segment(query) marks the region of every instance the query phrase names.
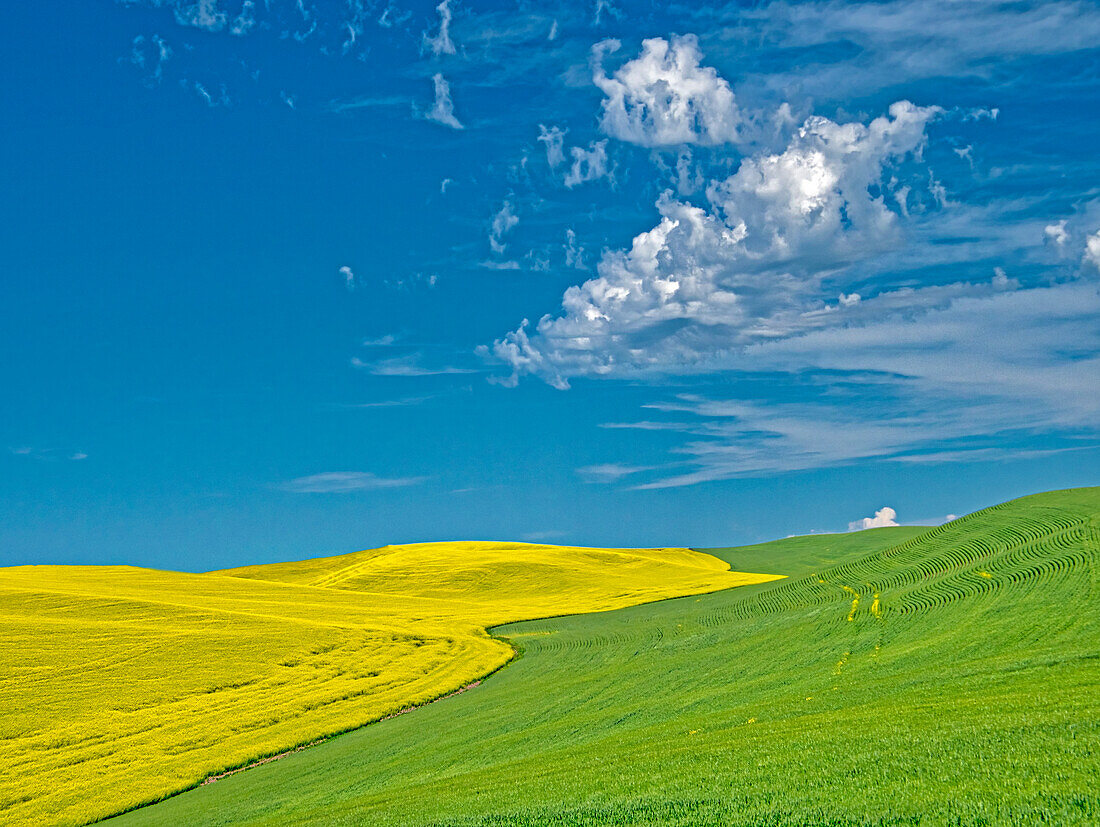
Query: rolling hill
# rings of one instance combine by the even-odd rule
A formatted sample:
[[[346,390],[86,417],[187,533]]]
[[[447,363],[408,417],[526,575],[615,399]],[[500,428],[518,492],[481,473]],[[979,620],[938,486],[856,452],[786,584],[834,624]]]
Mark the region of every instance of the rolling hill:
[[[511,624],[492,631],[517,647],[522,656],[469,692],[345,735],[272,764],[224,779],[111,821],[120,826],[178,824],[551,825],[785,825],[1094,824],[1100,821],[1100,569],[1100,487],[1048,493],[1005,503],[929,530],[886,529],[852,535],[792,539],[746,549],[710,550],[730,562],[792,575],[785,580],[603,613]]]

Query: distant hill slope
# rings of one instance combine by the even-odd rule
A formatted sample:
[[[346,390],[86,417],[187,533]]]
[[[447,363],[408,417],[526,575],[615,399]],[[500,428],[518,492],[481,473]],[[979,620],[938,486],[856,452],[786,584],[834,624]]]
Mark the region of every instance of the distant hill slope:
[[[728,565],[717,557],[687,549],[611,549],[474,541],[399,545],[334,557],[225,570],[214,574],[381,595],[400,596],[409,595],[451,601],[473,602],[483,607],[499,607],[496,613],[540,617],[573,613],[582,602],[586,611],[597,611],[650,600],[665,586],[677,595],[777,579],[776,574],[731,581]]]
[[[826,567],[851,560],[855,557],[903,542],[925,532],[928,528],[920,526],[906,526],[872,529],[848,533],[803,535],[749,546],[698,549],[723,560],[736,570],[761,570],[776,571],[789,576],[798,576]]]
[[[811,566],[807,573],[774,583],[593,615],[514,624],[494,630],[521,648],[524,656],[473,691],[352,733],[263,768],[250,771],[117,819],[120,825],[162,824],[581,825],[798,825],[1095,824],[1100,822],[1100,505],[1100,488],[1040,494],[997,506],[913,535],[899,531],[821,539],[826,552],[804,537],[725,556],[733,560],[775,559],[777,572]]]
[[[614,609],[646,601],[765,581],[776,576],[732,574],[720,559],[686,549],[622,550],[458,543],[391,548],[337,558],[224,573],[192,574],[122,567],[38,566],[0,569],[0,824],[82,824],[199,784],[207,776],[374,720],[451,692],[497,669],[514,655],[509,645],[486,634],[486,626],[526,618]]]

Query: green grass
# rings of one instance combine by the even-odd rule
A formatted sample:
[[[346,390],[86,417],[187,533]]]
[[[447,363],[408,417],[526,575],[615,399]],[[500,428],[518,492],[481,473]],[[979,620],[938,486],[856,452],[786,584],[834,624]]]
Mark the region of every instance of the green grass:
[[[1045,494],[1007,503],[927,531],[889,529],[852,535],[794,539],[745,549],[711,550],[739,567],[792,574],[788,580],[606,613],[514,624],[495,630],[518,647],[522,656],[474,690],[118,818],[118,825],[156,824],[585,825],[785,825],[1094,824],[1100,821],[1100,573],[1100,487]]]

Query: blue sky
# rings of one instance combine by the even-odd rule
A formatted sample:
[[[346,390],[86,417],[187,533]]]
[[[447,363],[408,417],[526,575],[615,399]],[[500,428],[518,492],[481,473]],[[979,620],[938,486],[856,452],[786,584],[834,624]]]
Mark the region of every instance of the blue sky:
[[[890,507],[899,522],[934,522],[1021,494],[1100,482],[1100,7],[1090,2],[1003,3],[962,0],[721,4],[446,2],[135,0],[78,4],[47,1],[13,8],[1,37],[12,75],[5,87],[0,238],[0,563],[125,563],[192,570],[347,552],[394,541],[490,538],[604,545],[728,545],[814,531],[841,531]]]

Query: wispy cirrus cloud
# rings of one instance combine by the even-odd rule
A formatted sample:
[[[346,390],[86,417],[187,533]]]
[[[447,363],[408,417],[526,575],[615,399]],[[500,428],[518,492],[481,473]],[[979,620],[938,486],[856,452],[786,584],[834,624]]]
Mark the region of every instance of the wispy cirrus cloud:
[[[81,461],[88,458],[88,454],[81,450],[54,448],[39,448],[24,445],[9,448],[9,453],[14,456],[42,462]]]
[[[279,486],[282,490],[292,493],[348,493],[405,487],[420,484],[429,478],[424,476],[400,477],[380,477],[370,472],[354,471],[334,471],[314,474],[293,479],[283,483]]]
[[[776,69],[771,60],[746,71],[772,90],[797,90],[818,100],[860,95],[886,87],[929,78],[956,77],[990,77],[1002,71],[1006,61],[1066,53],[1092,48],[1100,39],[1100,7],[1082,0],[1044,0],[1040,2],[1006,2],[1002,0],[890,0],[886,2],[853,2],[849,0],[826,0],[822,2],[773,2],[747,9],[739,4],[697,7],[687,12],[697,20],[707,46],[739,44],[733,51],[765,58],[789,49],[803,49],[799,67]]]
[[[397,95],[391,95],[382,97],[370,96],[331,101],[326,107],[328,110],[339,113],[363,109],[394,107],[404,107],[414,112],[414,102],[411,96]]]
[[[459,367],[452,365],[431,365],[423,363],[421,353],[415,353],[375,360],[365,360],[355,356],[351,360],[352,366],[366,371],[377,376],[408,377],[420,377],[446,375],[471,374],[481,372],[480,369]]]
[[[581,184],[606,178],[613,181],[612,165],[607,152],[607,140],[589,142],[587,149],[582,146],[569,147],[569,157],[572,163],[566,163],[565,138],[567,131],[555,126],[548,128],[540,123],[537,141],[544,146],[548,167],[555,172],[561,171],[561,181],[567,189],[575,188]]]
[[[343,265],[338,268],[338,274],[342,279],[347,290],[352,292],[356,286],[356,279],[355,274],[351,267],[347,265]]]
[[[1093,281],[1081,280],[1052,286],[962,297],[916,314],[892,313],[857,324],[828,328],[753,346],[723,359],[723,368],[743,381],[768,381],[775,390],[750,398],[718,398],[703,394],[682,394],[674,399],[645,406],[675,419],[608,423],[608,427],[679,432],[686,438],[671,454],[691,467],[682,473],[660,476],[636,487],[664,488],[725,479],[839,466],[869,460],[916,464],[986,461],[1045,456],[1068,450],[1089,450],[1098,446],[1100,414],[1100,333],[1094,321],[1100,317],[1100,289]],[[1038,433],[1055,439],[1054,447],[1036,448],[1027,444]]]
[[[229,32],[235,36],[242,36],[248,33],[256,24],[256,20],[255,16],[256,6],[254,0],[243,0],[239,13],[234,19],[230,25]]]
[[[353,403],[346,403],[338,406],[347,409],[377,409],[410,407],[422,404],[437,397],[435,394],[412,397],[405,397],[365,402]]]
[[[191,90],[209,107],[228,107],[232,103],[228,95],[225,84],[220,84],[217,88],[209,87],[199,81],[195,81],[184,79],[180,83],[183,88]]]
[[[173,52],[166,40],[156,34],[149,37],[139,34],[132,39],[130,63],[145,73],[145,85],[150,86],[155,86],[160,83],[163,76],[165,63],[172,57]]]
[[[492,252],[499,255],[504,253],[506,248],[505,238],[518,224],[520,220],[514,210],[511,200],[505,199],[501,207],[494,215],[490,224],[488,237]]]
[[[193,2],[176,2],[172,4],[176,21],[181,25],[197,28],[212,32],[218,32],[225,29],[228,19],[227,13],[219,7],[218,0],[197,0]]]
[[[450,85],[441,73],[435,73],[432,78],[434,93],[434,101],[430,110],[425,114],[426,118],[456,130],[461,130],[466,127],[459,121],[454,112],[454,104],[451,96]]]
[[[698,39],[645,40],[641,52],[614,71],[603,68],[617,41],[594,49],[594,82],[604,92],[599,125],[610,138],[652,149],[676,148],[676,166],[652,156],[677,187],[657,200],[660,223],[637,235],[627,249],[605,251],[592,278],[565,291],[560,308],[481,349],[480,354],[512,368],[505,385],[532,374],[563,390],[578,378],[658,380],[670,376],[693,377],[704,388],[715,375],[735,384],[768,375],[776,393],[728,400],[701,394],[651,406],[677,418],[608,423],[604,426],[684,433],[670,463],[637,468],[644,489],[877,460],[904,462],[990,460],[1038,433],[1088,439],[1100,417],[1097,331],[1090,321],[1100,311],[1092,252],[1100,257],[1099,223],[1039,214],[1048,205],[1042,192],[969,204],[943,182],[926,154],[933,124],[996,124],[997,108],[918,106],[902,100],[874,119],[794,115],[798,107],[784,102],[769,113],[742,110],[731,84],[703,61]],[[708,35],[705,44],[720,54],[746,30],[793,31],[809,45],[852,38],[897,45],[902,55],[929,31],[938,49],[952,50],[962,28],[943,24],[944,2],[771,5],[750,11],[699,9],[700,18],[741,15],[744,29]],[[1071,19],[1089,28],[1100,16],[1081,3],[1019,4],[957,2],[950,5],[1014,56],[1050,54],[1081,47],[1085,40],[1058,27]],[[539,138],[551,169],[564,168],[566,127],[541,127]],[[966,43],[947,65],[980,74],[991,53],[985,43]],[[974,179],[981,177],[972,144],[939,150]],[[793,389],[816,378],[822,391],[792,403]],[[1042,44],[1021,36],[1020,21],[1033,22]],[[920,55],[898,77],[924,76]],[[628,466],[609,465],[605,479],[626,479]],[[965,269],[969,276],[947,281],[941,273]],[[735,171],[711,177],[724,159]],[[766,40],[753,59],[769,53]]]
[[[632,475],[654,470],[657,466],[650,466],[628,465],[616,463],[606,463],[586,466],[577,469],[577,473],[590,482],[613,483]]]
[[[706,5],[677,9],[675,26],[657,11],[632,30],[588,49],[599,35],[541,13],[462,9],[432,0],[407,28],[403,47],[419,58],[397,84],[332,109],[408,107],[418,116],[461,130],[448,77],[483,125],[492,115],[477,91],[543,77],[536,118],[496,136],[527,145],[468,220],[492,251],[479,266],[498,271],[531,269],[520,248],[546,219],[539,184],[572,205],[622,168],[622,182],[649,177],[644,199],[622,204],[633,211],[667,187],[653,218],[616,234],[583,224],[586,254],[571,227],[559,249],[564,224],[554,228],[554,262],[585,271],[544,316],[507,333],[482,351],[512,373],[506,382],[533,375],[561,388],[593,378],[650,381],[689,376],[699,393],[655,402],[637,422],[605,423],[611,427],[683,434],[666,464],[586,466],[581,477],[654,488],[874,460],[904,463],[959,462],[1029,455],[1017,445],[1025,433],[1056,432],[1064,439],[1084,438],[1098,415],[1087,390],[1096,383],[1095,276],[1100,267],[1100,222],[1070,212],[1086,201],[1091,160],[1046,158],[1037,150],[987,163],[981,129],[1005,145],[1019,145],[1034,119],[1016,94],[1036,59],[1094,49],[1100,38],[1100,7],[1085,1],[907,0]],[[385,28],[402,14],[396,5],[354,12],[315,9],[291,26],[293,2],[256,5],[249,32],[316,31],[311,42],[332,52],[335,33],[346,51],[362,50],[364,25]],[[472,371],[408,356],[353,360],[356,367],[380,376],[425,376]],[[167,2],[228,41],[238,4]],[[728,391],[764,375],[777,387],[773,396]],[[699,35],[670,35],[694,21]],[[1078,71],[1067,83],[1085,83],[1090,73]],[[815,381],[821,393],[795,393]],[[481,185],[463,179],[464,196]],[[638,44],[639,34],[666,33]]]
[[[452,19],[452,11],[450,7],[450,0],[444,0],[435,8],[439,15],[439,27],[435,35],[430,35],[426,30],[422,36],[422,46],[424,50],[432,52],[435,56],[456,54],[456,49],[450,35],[450,27]]]
[[[478,262],[478,266],[484,269],[502,271],[510,271],[522,269],[520,263],[514,260],[499,260],[487,259]]]

